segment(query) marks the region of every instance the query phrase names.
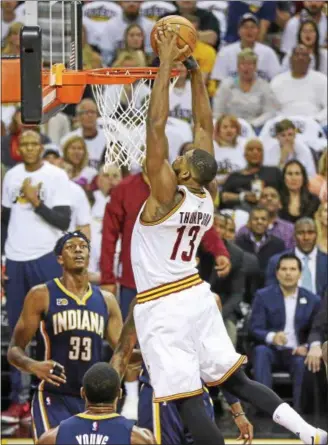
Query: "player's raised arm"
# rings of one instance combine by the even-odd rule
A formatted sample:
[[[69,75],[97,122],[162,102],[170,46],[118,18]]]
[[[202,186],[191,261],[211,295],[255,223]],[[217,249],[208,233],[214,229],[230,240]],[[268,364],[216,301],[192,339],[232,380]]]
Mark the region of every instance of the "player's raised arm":
[[[22,371],[36,375],[40,379],[57,386],[66,382],[65,372],[63,367],[59,364],[51,360],[43,361],[36,361],[26,355],[25,349],[36,334],[41,322],[43,314],[47,312],[49,304],[49,295],[47,285],[39,285],[30,290],[25,299],[23,309],[19,319],[16,325],[12,336],[7,355],[9,363]]]
[[[182,50],[177,47],[177,35],[168,27],[159,29],[156,37],[157,48],[160,61],[160,67],[152,90],[146,123],[146,167],[151,186],[151,195],[160,203],[168,204],[172,202],[176,191],[177,183],[176,176],[171,167],[168,161],[168,142],[165,133],[165,129],[169,113],[169,90],[171,73],[174,61],[176,60],[190,48],[186,45]]]
[[[213,119],[212,112],[208,95],[201,71],[196,61],[191,57],[185,61],[185,66],[190,70],[191,76],[192,98],[192,108],[194,127],[194,144],[196,148],[202,149],[208,152],[214,156],[213,135]]]
[[[113,350],[116,348],[123,328],[123,323],[121,311],[118,303],[115,297],[112,293],[102,290],[102,293],[104,297],[107,308],[108,308],[109,318],[107,325],[107,329],[105,335],[105,337],[108,342]]]

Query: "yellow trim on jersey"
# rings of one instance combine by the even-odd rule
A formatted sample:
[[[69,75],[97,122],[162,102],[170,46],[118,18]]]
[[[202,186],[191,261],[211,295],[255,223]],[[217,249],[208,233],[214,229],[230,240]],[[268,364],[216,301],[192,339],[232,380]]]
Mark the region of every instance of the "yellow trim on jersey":
[[[162,436],[161,431],[160,410],[160,405],[158,402],[154,402],[153,400],[153,429],[157,445],[161,445],[162,441],[161,443]]]
[[[141,215],[140,216],[140,221],[141,225],[148,226],[152,226],[160,224],[167,220],[170,217],[181,207],[184,202],[186,198],[186,193],[182,190],[178,190],[180,191],[178,192],[183,194],[183,196],[181,200],[170,212],[158,220],[151,222],[147,222],[142,220]]]
[[[56,284],[60,289],[63,292],[68,296],[74,300],[77,304],[81,306],[85,306],[87,301],[91,296],[93,291],[91,286],[89,282],[89,288],[85,295],[81,298],[80,298],[65,288],[59,279],[60,278],[55,278],[54,281]]]
[[[169,396],[157,398],[155,396],[154,400],[153,398],[154,402],[166,402],[175,400],[183,398],[192,397],[192,396],[201,395],[203,392],[203,388],[190,392],[176,394]]]
[[[212,406],[214,406],[213,400],[212,399],[209,393],[209,390],[208,389],[204,384],[203,387],[204,392],[205,392],[207,393],[209,397],[209,401]]]
[[[45,350],[44,359],[45,361],[50,360],[51,356],[51,347],[50,340],[48,334],[46,330],[45,322],[41,320],[40,325],[40,331],[44,342]]]
[[[95,420],[102,420],[114,418],[120,417],[120,415],[116,413],[100,415],[94,414],[93,416],[92,414],[80,413],[75,416],[84,419]]]
[[[218,380],[214,382],[206,382],[206,385],[210,387],[219,385],[223,383],[238,369],[245,363],[247,363],[247,356],[242,355],[235,364]]]
[[[51,428],[50,425],[48,417],[46,408],[44,402],[44,398],[43,391],[38,390],[38,398],[41,415],[42,420],[45,431],[45,432],[49,430]]]
[[[139,304],[163,297],[167,295],[185,290],[189,288],[203,283],[203,281],[200,277],[198,273],[180,280],[153,288],[153,289],[146,291],[137,294],[137,303]]]

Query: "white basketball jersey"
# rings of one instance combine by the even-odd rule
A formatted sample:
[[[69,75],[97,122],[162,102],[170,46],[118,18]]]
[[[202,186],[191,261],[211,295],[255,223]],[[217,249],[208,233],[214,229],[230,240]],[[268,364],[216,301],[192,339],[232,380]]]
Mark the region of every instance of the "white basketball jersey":
[[[205,232],[212,226],[214,209],[212,198],[207,190],[201,195],[192,194],[185,186],[178,186],[179,190],[183,194],[183,198],[169,214],[157,222],[147,223],[142,221],[141,217],[145,204],[142,208],[136,221],[132,235],[131,250],[131,261],[138,293],[168,283],[185,278],[197,273],[196,264],[196,253],[201,240]]]

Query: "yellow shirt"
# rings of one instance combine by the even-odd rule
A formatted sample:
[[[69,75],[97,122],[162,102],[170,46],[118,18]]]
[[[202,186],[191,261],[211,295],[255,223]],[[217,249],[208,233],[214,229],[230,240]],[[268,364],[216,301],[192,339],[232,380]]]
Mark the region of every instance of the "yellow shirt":
[[[202,72],[211,74],[210,73],[212,72],[215,62],[216,58],[216,52],[214,48],[208,44],[205,43],[199,40],[198,39],[193,55],[194,59],[195,58],[199,65]]]

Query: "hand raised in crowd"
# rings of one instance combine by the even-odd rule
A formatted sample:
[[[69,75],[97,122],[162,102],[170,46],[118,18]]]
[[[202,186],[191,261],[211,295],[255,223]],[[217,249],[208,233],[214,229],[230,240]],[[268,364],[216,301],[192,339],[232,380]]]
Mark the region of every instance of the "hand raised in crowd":
[[[30,202],[33,206],[37,206],[40,201],[39,196],[40,191],[42,184],[42,183],[37,184],[36,186],[32,186],[30,178],[26,178],[23,183],[22,186],[21,190],[26,200]]]
[[[309,371],[314,373],[319,372],[321,364],[321,360],[323,356],[322,353],[322,349],[320,345],[315,345],[317,346],[311,346],[308,352],[304,363],[307,365]]]
[[[177,43],[180,25],[177,25],[175,33],[172,28],[168,26],[164,26],[160,28],[155,36],[157,47],[158,54],[161,62],[167,61],[171,63],[180,59],[184,55],[187,57],[189,54],[190,50],[188,45],[186,45],[181,49],[178,48]]]
[[[287,342],[287,338],[284,332],[282,331],[276,333],[273,339],[273,344],[279,346],[284,346]]]

